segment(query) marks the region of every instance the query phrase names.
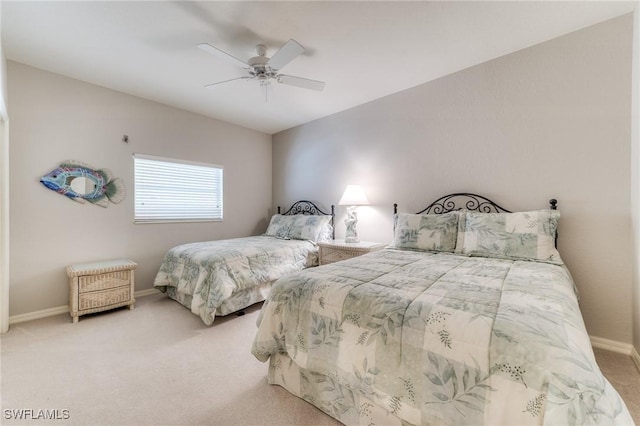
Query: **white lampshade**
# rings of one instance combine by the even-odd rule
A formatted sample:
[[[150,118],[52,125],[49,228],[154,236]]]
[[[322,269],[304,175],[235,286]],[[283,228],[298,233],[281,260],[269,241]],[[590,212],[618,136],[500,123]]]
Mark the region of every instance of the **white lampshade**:
[[[346,188],[344,193],[339,201],[339,205],[355,206],[358,205],[368,205],[369,202],[360,185],[348,185]]]

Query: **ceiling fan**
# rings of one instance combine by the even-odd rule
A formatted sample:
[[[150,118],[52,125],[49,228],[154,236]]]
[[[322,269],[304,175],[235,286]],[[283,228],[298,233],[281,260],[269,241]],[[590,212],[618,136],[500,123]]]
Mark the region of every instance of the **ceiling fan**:
[[[246,63],[227,53],[207,43],[198,44],[198,47],[202,50],[236,65],[246,70],[249,75],[222,81],[205,85],[205,87],[209,87],[225,83],[236,80],[256,80],[265,88],[273,81],[284,84],[312,90],[320,91],[324,90],[325,82],[278,73],[282,68],[306,50],[297,41],[290,39],[270,58],[266,56],[267,47],[261,43],[256,46],[257,56],[250,58]]]

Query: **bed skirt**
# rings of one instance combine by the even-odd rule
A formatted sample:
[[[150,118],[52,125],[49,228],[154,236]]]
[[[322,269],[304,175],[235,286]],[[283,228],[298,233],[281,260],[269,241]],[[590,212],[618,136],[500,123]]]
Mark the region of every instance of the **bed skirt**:
[[[272,283],[270,282],[261,284],[255,287],[245,289],[231,296],[222,302],[220,306],[211,313],[205,324],[210,325],[214,322],[215,316],[225,316],[239,311],[256,303],[263,302],[268,297]],[[192,296],[184,293],[180,293],[175,287],[167,287],[166,294],[172,299],[187,307],[192,306]],[[192,309],[192,313],[199,315],[198,310]]]

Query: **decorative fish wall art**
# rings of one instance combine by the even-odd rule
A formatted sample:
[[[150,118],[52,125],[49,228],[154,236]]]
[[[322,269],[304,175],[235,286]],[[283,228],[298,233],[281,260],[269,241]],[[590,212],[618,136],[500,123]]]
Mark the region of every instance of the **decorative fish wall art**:
[[[121,202],[124,198],[126,193],[124,184],[120,178],[113,178],[112,172],[107,169],[99,169],[97,170],[86,164],[78,161],[71,160],[62,163],[55,169],[41,178],[40,181],[44,186],[77,202],[82,203],[87,202],[108,208],[109,202],[117,204]]]

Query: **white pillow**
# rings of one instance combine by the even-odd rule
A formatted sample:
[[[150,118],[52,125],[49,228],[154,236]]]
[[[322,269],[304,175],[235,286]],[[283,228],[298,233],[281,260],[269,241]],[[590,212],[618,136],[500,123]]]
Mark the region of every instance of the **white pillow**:
[[[287,239],[309,240],[315,242],[321,241],[327,238],[327,228],[331,234],[330,222],[332,216],[324,215],[285,215],[277,214],[272,217],[269,225],[264,235]]]
[[[461,212],[459,222],[456,253],[472,256],[496,257],[508,259],[540,261],[557,264],[564,264],[555,246],[555,240],[558,221],[560,217],[560,211],[547,209],[545,210],[510,213],[495,213]]]
[[[394,233],[394,240],[390,247],[400,249],[405,249],[423,251],[436,251],[453,252],[455,248],[458,229],[458,219],[459,213],[456,211],[440,214],[416,214],[400,213],[396,215]]]

